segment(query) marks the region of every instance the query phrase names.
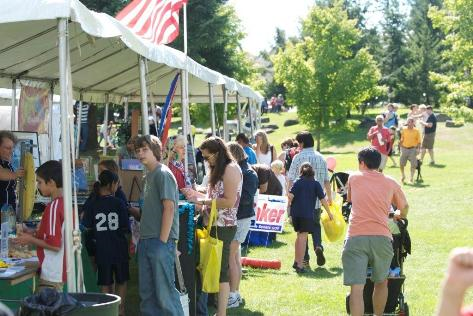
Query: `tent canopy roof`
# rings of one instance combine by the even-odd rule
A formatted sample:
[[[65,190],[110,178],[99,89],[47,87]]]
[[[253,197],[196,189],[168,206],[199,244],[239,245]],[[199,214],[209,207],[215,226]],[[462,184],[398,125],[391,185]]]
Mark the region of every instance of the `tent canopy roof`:
[[[148,93],[153,93],[153,101],[163,103],[174,75],[181,70],[187,70],[189,74],[189,97],[191,102],[209,102],[209,83],[214,85],[215,102],[223,102],[223,86],[229,91],[229,102],[234,101],[237,91],[240,96],[253,99],[260,103],[262,96],[244,84],[201,65],[179,51],[164,45],[154,45],[143,40],[134,34],[114,18],[104,13],[97,13],[89,10],[77,0],[24,0],[20,1],[0,0],[0,76],[0,87],[10,88],[12,79],[52,82],[57,82],[59,77],[57,18],[68,18],[69,45],[71,62],[71,72],[75,98],[81,93],[84,101],[103,103],[107,93],[111,102],[120,103],[125,95],[136,101],[140,96],[138,55],[144,56],[149,60],[147,77]],[[180,88],[176,92],[176,99],[180,100]]]

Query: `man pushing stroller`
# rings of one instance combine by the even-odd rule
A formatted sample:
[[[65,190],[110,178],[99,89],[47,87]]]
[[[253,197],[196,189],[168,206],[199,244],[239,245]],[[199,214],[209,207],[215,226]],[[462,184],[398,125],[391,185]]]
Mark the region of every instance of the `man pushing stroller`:
[[[363,315],[364,311],[363,291],[366,280],[366,274],[369,263],[372,269],[371,279],[374,283],[373,300],[374,315],[382,315],[385,308],[388,294],[387,281],[389,270],[393,256],[392,235],[387,223],[387,219],[392,205],[396,205],[398,209],[394,216],[395,219],[406,218],[408,207],[407,200],[399,184],[392,178],[377,171],[381,162],[381,155],[374,147],[368,147],[363,149],[358,153],[359,171],[351,174],[347,184],[347,201],[352,203],[346,242],[343,251],[342,258],[344,274],[344,284],[351,287],[349,303],[351,314],[356,316]]]

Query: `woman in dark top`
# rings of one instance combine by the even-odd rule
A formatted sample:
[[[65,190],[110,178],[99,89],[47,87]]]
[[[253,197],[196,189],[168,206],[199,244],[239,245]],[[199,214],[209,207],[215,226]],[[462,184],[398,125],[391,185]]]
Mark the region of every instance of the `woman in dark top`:
[[[259,193],[264,194],[281,196],[283,191],[281,184],[277,177],[271,169],[271,168],[264,164],[256,164],[251,166],[256,172],[258,177],[259,183]]]
[[[314,179],[314,171],[310,163],[306,162],[301,165],[300,170],[300,176],[294,183],[288,196],[290,209],[290,215],[292,218],[292,223],[297,234],[297,238],[295,244],[295,261],[293,267],[297,273],[304,273],[303,262],[307,240],[308,233],[312,232],[315,228],[314,218],[314,214],[316,199],[319,199],[331,219],[333,218],[324,192],[319,182]]]
[[[12,155],[14,147],[17,142],[16,136],[12,133],[8,131],[0,131],[0,209],[4,204],[8,204],[12,206],[15,211],[16,209],[16,180],[19,178],[24,176],[24,172],[21,168],[16,171],[13,168],[11,163]]]
[[[230,308],[238,307],[242,299],[239,292],[239,286],[242,275],[240,244],[244,242],[248,233],[250,228],[251,220],[255,215],[254,206],[254,201],[258,186],[258,178],[256,172],[252,169],[248,163],[248,158],[242,146],[241,146],[236,142],[230,142],[227,145],[230,152],[240,167],[243,177],[242,191],[237,213],[237,231],[230,245],[230,293],[227,307]]]

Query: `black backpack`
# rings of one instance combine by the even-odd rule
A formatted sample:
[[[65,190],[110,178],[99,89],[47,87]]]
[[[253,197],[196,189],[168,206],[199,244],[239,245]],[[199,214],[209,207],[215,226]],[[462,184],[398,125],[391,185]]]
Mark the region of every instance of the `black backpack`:
[[[292,163],[294,156],[299,153],[300,150],[298,148],[294,147],[290,148],[285,150],[285,158],[284,165],[286,172],[288,172]]]

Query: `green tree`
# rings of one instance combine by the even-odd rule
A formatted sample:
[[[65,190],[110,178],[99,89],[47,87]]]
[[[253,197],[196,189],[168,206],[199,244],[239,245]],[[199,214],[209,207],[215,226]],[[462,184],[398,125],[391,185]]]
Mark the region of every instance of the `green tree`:
[[[356,27],[356,20],[350,19],[338,1],[332,6],[314,6],[310,11],[302,26],[302,41],[295,44],[290,43],[273,58],[275,69],[275,79],[284,84],[287,90],[287,98],[298,107],[298,114],[302,121],[316,130],[317,149],[320,149],[320,140],[321,132],[329,128],[331,121],[337,120],[338,124],[345,122],[348,111],[378,92],[377,82],[380,78],[380,74],[372,57],[365,48],[354,51],[354,47],[358,45],[361,39],[361,33]]]
[[[132,1],[130,0],[81,0],[82,3],[88,8],[97,12],[103,12],[108,14],[112,16],[114,16],[126,5]]]
[[[430,72],[439,72],[442,66],[441,59],[441,51],[442,49],[441,40],[443,36],[442,32],[433,28],[431,19],[428,17],[429,5],[440,5],[442,1],[436,0],[415,0],[412,4],[410,19],[408,23],[408,37],[407,41],[408,55],[407,61],[404,67],[405,80],[400,86],[405,103],[417,103],[438,104],[439,98],[439,93],[431,79]]]
[[[286,35],[284,30],[277,27],[275,33],[274,40],[274,44],[269,51],[260,51],[260,58],[262,58],[265,66],[263,70],[263,75],[266,79],[266,84],[264,90],[266,96],[270,97],[274,95],[276,96],[280,94],[284,95],[286,94],[286,90],[283,84],[279,83],[274,80],[274,66],[272,61],[272,57],[280,51],[286,47],[287,41]]]
[[[389,101],[402,101],[406,97],[401,94],[400,86],[404,80],[403,67],[406,63],[407,57],[405,42],[405,18],[400,10],[399,1],[397,0],[384,0],[384,21],[382,25],[383,32],[382,37],[382,42],[383,51],[381,63],[382,81],[388,88],[388,95]]]
[[[444,62],[450,66],[449,71],[443,72],[432,73],[433,78],[439,86],[447,92],[444,100],[448,106],[454,106],[456,107],[468,105],[473,108],[472,100],[473,92],[473,78],[472,74],[473,62],[473,0],[445,0],[443,8],[435,7],[430,7],[429,16],[433,22],[433,26],[438,28],[448,35],[442,42],[448,48],[443,51]]]

